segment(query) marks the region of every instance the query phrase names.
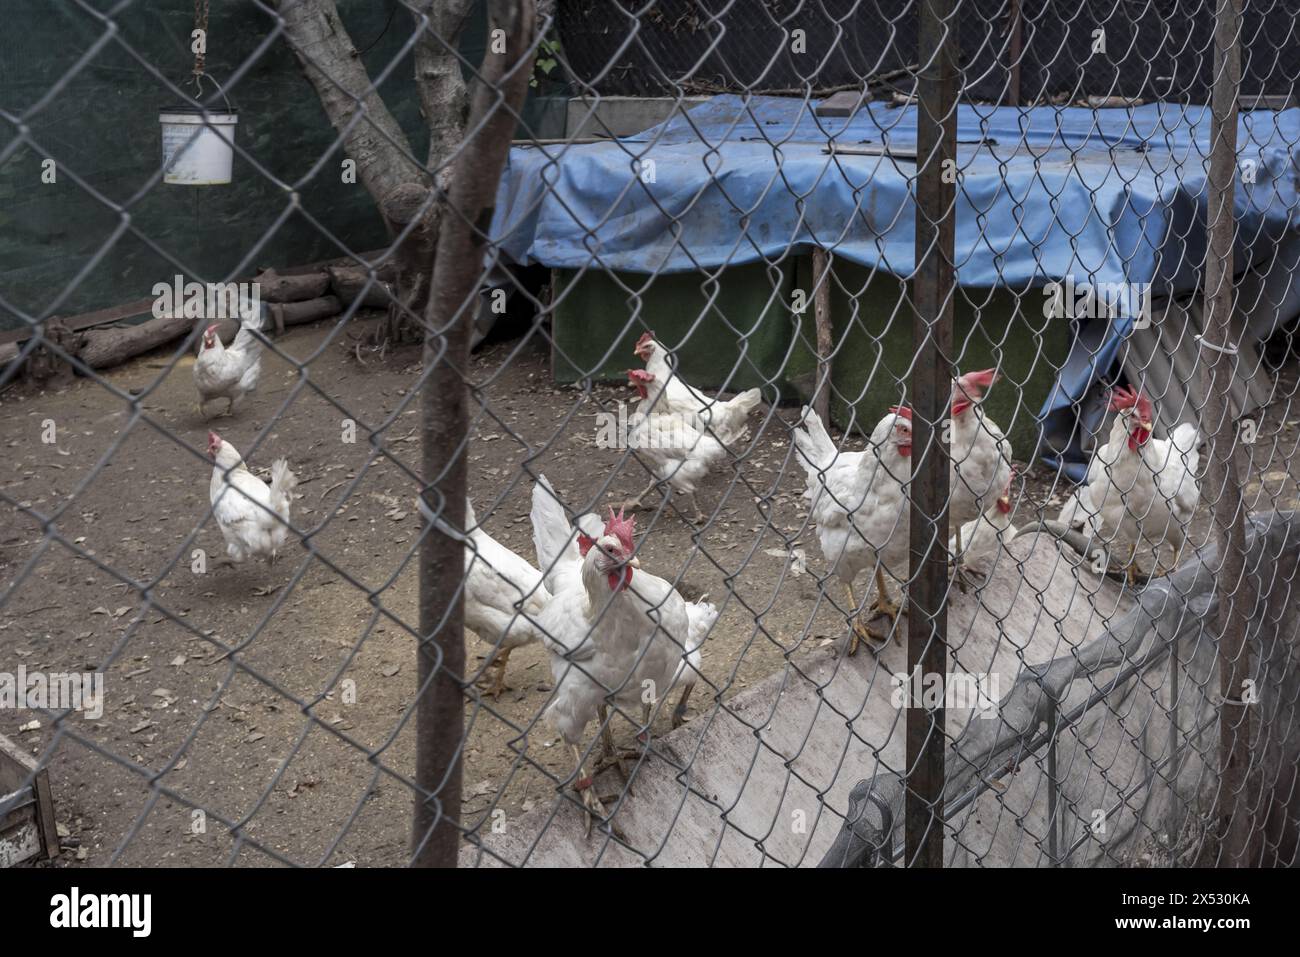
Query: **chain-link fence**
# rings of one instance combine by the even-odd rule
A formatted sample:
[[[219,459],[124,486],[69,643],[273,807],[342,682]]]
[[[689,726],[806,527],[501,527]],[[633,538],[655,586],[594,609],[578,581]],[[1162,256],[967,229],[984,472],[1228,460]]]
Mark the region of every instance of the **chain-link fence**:
[[[66,251],[38,264],[10,240],[0,301],[0,427],[9,453],[0,544],[0,862],[164,864],[987,866],[1287,865],[1296,863],[1296,426],[1300,115],[1294,104],[1296,3],[962,2],[623,2],[258,0],[227,6],[61,3],[73,45],[49,85],[0,83],[0,185],[20,212],[4,228]],[[131,96],[145,123],[66,106],[104,61],[152,91]],[[117,125],[123,160],[77,151]],[[155,20],[173,40],[165,63],[147,47]]]

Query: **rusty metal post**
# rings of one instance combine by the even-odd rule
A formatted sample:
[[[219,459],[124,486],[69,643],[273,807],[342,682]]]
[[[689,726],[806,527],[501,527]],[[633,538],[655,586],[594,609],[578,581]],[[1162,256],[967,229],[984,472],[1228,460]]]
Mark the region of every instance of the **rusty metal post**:
[[[1219,841],[1219,865],[1248,866],[1254,857],[1249,848],[1255,834],[1254,805],[1248,792],[1252,739],[1250,706],[1241,699],[1252,669],[1246,637],[1249,616],[1254,612],[1253,590],[1245,574],[1246,520],[1240,473],[1243,455],[1231,409],[1231,391],[1244,331],[1234,322],[1233,245],[1235,234],[1234,199],[1237,158],[1238,99],[1241,74],[1240,52],[1241,0],[1218,0],[1216,8],[1214,74],[1207,207],[1207,250],[1204,280],[1205,330],[1202,348],[1205,402],[1202,417],[1207,433],[1213,433],[1204,492],[1212,501],[1221,566],[1217,577],[1220,691],[1220,779],[1215,811],[1216,835]]]
[[[493,25],[506,30],[506,54],[485,53],[466,128],[471,132],[455,162],[446,210],[441,217],[426,323],[423,362],[428,377],[422,387],[422,468],[427,485],[421,493],[427,517],[419,558],[421,643],[418,650],[415,783],[417,790],[412,839],[412,863],[417,866],[455,867],[460,843],[464,665],[463,592],[460,586],[464,568],[463,540],[454,533],[465,526],[469,397],[466,381],[473,305],[484,270],[484,249],[498,187],[529,81],[534,23],[533,0],[496,0],[488,6]]]
[[[1020,0],[1009,0],[1008,9],[1008,61],[1009,73],[1006,106],[1020,106],[1021,83],[1022,39],[1023,27]]]
[[[828,252],[819,246],[812,249],[812,272],[814,287],[814,318],[818,366],[812,407],[824,423],[829,423],[832,368],[831,354],[833,346],[832,324],[830,314],[830,289],[831,279]]]
[[[956,0],[922,0],[919,8],[916,215],[916,266],[913,278],[915,356],[909,392],[913,413],[913,451],[910,524],[908,675],[947,675],[948,509],[950,461],[940,438],[950,409],[954,266],[957,63]],[[907,786],[905,810],[906,857],[908,866],[942,867],[945,714],[942,702],[930,710],[912,699],[906,717]]]

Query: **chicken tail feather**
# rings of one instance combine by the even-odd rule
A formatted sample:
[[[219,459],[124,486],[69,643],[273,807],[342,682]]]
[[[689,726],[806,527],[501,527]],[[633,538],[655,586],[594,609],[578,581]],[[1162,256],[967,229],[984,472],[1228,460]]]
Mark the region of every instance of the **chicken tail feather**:
[[[818,474],[832,464],[837,454],[835,445],[820,418],[814,410],[804,406],[800,426],[795,429],[793,434],[796,447],[801,454],[800,463],[809,477],[810,481],[815,481]]]
[[[270,489],[272,506],[277,515],[287,522],[294,490],[297,484],[297,480],[285,459],[279,459],[272,465]]]

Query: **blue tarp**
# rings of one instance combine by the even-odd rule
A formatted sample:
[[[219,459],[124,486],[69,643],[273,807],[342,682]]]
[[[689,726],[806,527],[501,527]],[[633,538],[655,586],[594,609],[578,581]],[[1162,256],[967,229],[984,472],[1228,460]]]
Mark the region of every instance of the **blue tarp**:
[[[811,104],[790,98],[719,96],[634,137],[591,145],[515,148],[500,189],[493,228],[494,240],[507,260],[570,269],[587,267],[643,273],[676,272],[786,258],[820,244],[847,260],[906,278],[914,269],[914,215],[911,196],[917,109],[870,103],[850,118],[814,116]],[[957,282],[964,287],[1030,290],[1072,276],[1077,283],[1124,284],[1118,315],[1079,339],[1092,344],[1073,352],[1039,418],[1070,413],[1097,375],[1108,371],[1139,307],[1135,284],[1148,284],[1157,296],[1194,290],[1205,253],[1204,228],[1210,108],[1159,103],[1130,109],[959,106],[957,164],[960,174],[956,223]],[[1238,268],[1256,253],[1266,259],[1282,236],[1299,230],[1300,110],[1243,112],[1239,123]],[[829,143],[840,149],[888,148],[890,155],[829,154]]]

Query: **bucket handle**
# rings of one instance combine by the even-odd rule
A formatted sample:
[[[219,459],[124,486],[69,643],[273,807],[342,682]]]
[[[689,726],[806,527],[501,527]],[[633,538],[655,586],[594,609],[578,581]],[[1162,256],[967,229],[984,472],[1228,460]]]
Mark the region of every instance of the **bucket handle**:
[[[202,99],[203,90],[201,82],[205,79],[209,81],[224,101],[228,113],[235,112],[229,97],[222,86],[213,78],[205,73],[196,73],[193,76],[196,93],[194,97],[196,103],[201,107],[205,108]]]

